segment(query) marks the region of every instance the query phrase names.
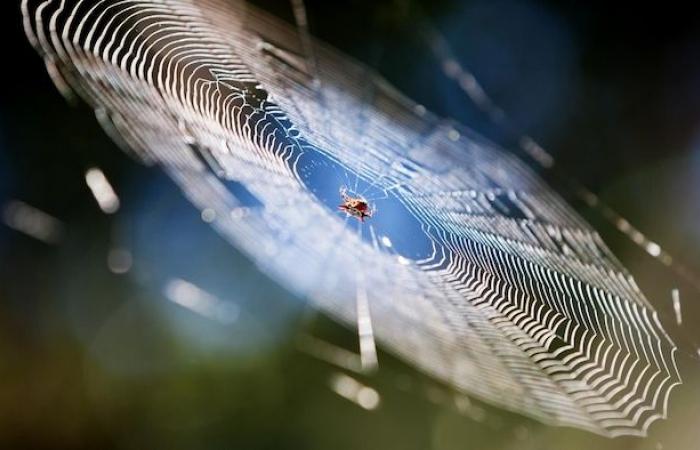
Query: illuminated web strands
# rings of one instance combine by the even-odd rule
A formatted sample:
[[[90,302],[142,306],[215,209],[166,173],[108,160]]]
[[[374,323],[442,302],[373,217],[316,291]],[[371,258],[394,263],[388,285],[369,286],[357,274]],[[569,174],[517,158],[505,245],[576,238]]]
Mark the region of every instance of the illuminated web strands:
[[[658,244],[645,235],[610,206],[601,200],[596,194],[563,171],[556,163],[554,157],[529,136],[517,133],[504,112],[486,93],[472,73],[465,69],[455,57],[447,41],[436,29],[428,26],[424,31],[435,57],[440,61],[443,72],[447,78],[455,82],[471,101],[489,117],[491,121],[511,133],[518,135],[518,145],[523,152],[544,169],[552,171],[567,180],[567,188],[588,206],[593,209],[598,211],[603,218],[625,235],[628,239],[662,264],[670,268],[700,292],[700,279],[693,271],[676,259]]]
[[[242,2],[167,0],[24,0],[25,29],[60,89],[76,93],[95,108],[99,120],[113,137],[142,160],[162,166],[226,239],[249,255],[265,272],[338,319],[370,329],[381,345],[431,375],[488,402],[553,424],[574,426],[608,436],[644,434],[654,420],[666,416],[668,394],[680,381],[674,358],[675,348],[629,273],[608,250],[596,232],[519,161],[463,127],[440,120],[402,96],[371,71],[310,38],[299,2],[294,4],[303,26],[301,32]],[[354,194],[367,194],[377,211],[365,224],[350,224],[337,210],[341,185]]]

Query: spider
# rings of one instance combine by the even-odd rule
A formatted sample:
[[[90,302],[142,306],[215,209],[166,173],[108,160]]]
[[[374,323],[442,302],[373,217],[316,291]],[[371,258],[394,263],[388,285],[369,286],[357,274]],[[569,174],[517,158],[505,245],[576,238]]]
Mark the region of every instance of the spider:
[[[348,189],[344,186],[340,188],[340,193],[342,200],[342,204],[337,207],[348,215],[355,217],[362,222],[364,222],[366,218],[371,218],[374,212],[374,210],[363,197],[353,197],[348,194]]]

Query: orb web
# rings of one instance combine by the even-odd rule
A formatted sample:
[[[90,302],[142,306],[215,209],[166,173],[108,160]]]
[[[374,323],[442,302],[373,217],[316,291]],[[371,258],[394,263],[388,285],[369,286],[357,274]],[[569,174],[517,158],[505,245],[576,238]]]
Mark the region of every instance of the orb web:
[[[680,382],[674,359],[676,348],[631,276],[610,252],[596,232],[520,161],[463,126],[436,117],[402,95],[372,71],[311,37],[304,26],[295,28],[243,2],[216,0],[24,0],[22,8],[28,37],[45,60],[56,85],[67,95],[76,94],[93,107],[99,120],[114,139],[143,162],[161,166],[227,241],[247,254],[264,271],[336,319],[358,326],[367,366],[375,365],[374,337],[383,348],[449,385],[490,403],[552,424],[573,426],[604,435],[643,435],[654,420],[665,417],[670,390]],[[377,206],[367,223],[350,220],[337,210],[341,187]],[[296,1],[294,13],[303,18],[303,5]]]

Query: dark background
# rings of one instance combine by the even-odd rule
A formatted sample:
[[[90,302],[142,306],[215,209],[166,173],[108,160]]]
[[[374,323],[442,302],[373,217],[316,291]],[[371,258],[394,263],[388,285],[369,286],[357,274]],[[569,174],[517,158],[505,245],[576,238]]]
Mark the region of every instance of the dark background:
[[[636,278],[680,347],[685,386],[672,394],[671,420],[655,425],[650,439],[599,439],[582,432],[545,426],[480,404],[483,421],[458,414],[449,404],[449,390],[421,377],[387,355],[380,355],[381,373],[368,381],[383,395],[380,409],[369,413],[331,393],[327,377],[336,370],[299,352],[293,342],[299,333],[311,333],[353,349],[353,333],[307,312],[302,303],[266,278],[199,219],[199,215],[159,170],[135,163],[110,141],[85,105],[68,105],[51,83],[42,62],[24,38],[18,4],[5,0],[0,6],[3,58],[0,97],[0,206],[16,198],[59,218],[67,230],[59,245],[47,245],[0,225],[0,448],[398,448],[404,449],[529,448],[610,448],[693,448],[700,436],[696,430],[697,362],[690,357],[697,347],[700,295],[670,270],[652,259],[606,223],[600,215],[569,199],[593,223]],[[457,55],[511,118],[515,129],[533,135],[563,167],[696,273],[700,271],[700,17],[693,11],[668,2],[653,5],[539,1],[312,1],[307,1],[312,34],[373,66],[402,91],[438,114],[455,119],[505,145],[513,144],[442,73],[426,46],[419,26],[429,20],[443,32]],[[171,275],[193,280],[242,305],[242,325],[224,326],[209,323],[162,299],[158,283]],[[93,165],[103,169],[124,202],[118,215],[104,216],[84,183],[84,171]],[[134,255],[133,269],[126,275],[113,274],[107,268],[106,255],[113,246],[128,247]],[[680,287],[685,317],[684,328],[672,325],[669,290]],[[255,1],[286,18],[292,17],[284,1]],[[571,197],[563,186],[556,186],[565,197]]]

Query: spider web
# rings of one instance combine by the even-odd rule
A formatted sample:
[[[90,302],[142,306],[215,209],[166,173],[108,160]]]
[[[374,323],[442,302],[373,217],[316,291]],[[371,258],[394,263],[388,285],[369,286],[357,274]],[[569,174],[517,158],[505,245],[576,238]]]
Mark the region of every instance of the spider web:
[[[59,88],[67,95],[76,93],[93,107],[99,120],[115,140],[144,163],[161,165],[197,208],[208,211],[213,226],[263,270],[331,316],[358,327],[364,368],[376,367],[375,337],[382,347],[442,381],[493,404],[554,424],[573,426],[604,435],[644,435],[652,421],[666,416],[668,394],[680,381],[674,358],[676,349],[630,274],[613,256],[596,232],[520,161],[463,126],[436,117],[402,95],[366,67],[313,39],[307,32],[302,2],[292,2],[299,25],[296,29],[243,2],[216,0],[23,0],[25,28]],[[375,214],[365,225],[337,211],[341,187],[375,205]]]

